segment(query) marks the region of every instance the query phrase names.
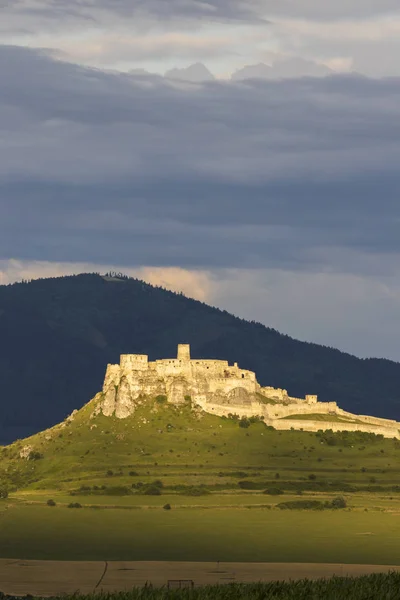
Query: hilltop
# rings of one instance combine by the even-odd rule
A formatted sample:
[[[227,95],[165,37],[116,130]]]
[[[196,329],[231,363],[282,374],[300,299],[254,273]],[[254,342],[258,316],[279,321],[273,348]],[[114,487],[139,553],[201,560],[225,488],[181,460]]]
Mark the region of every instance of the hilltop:
[[[380,359],[360,359],[334,349],[298,341],[258,323],[245,321],[219,309],[134,279],[87,274],[75,276],[46,279],[0,287],[0,374],[1,388],[0,411],[0,441],[6,442],[49,427],[62,420],[76,408],[82,407],[97,391],[107,363],[117,363],[121,353],[149,354],[150,360],[173,355],[177,345],[182,339],[191,344],[193,355],[239,362],[242,368],[255,371],[262,385],[289,389],[294,396],[301,397],[308,393],[317,394],[321,401],[336,401],[347,411],[397,419],[400,413],[400,364]]]

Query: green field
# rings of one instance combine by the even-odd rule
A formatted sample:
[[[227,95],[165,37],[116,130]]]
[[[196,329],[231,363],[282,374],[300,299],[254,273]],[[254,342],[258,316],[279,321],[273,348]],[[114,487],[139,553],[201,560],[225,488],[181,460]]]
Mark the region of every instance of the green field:
[[[0,513],[0,557],[76,560],[157,560],[302,562],[388,564],[398,564],[400,560],[400,515],[384,511],[282,511],[278,509],[206,507],[174,508],[166,512],[161,506],[131,510],[120,508],[97,509],[93,508],[69,509],[64,506],[27,505],[23,503],[14,503],[4,512]]]
[[[7,489],[10,497],[0,501],[0,557],[111,560],[154,560],[320,562],[398,564],[400,560],[400,442],[371,434],[291,431],[278,432],[260,422],[242,423],[236,418],[220,418],[194,410],[190,405],[175,407],[164,404],[163,399],[144,401],[133,417],[121,420],[94,414],[99,395],[70,420],[49,430],[0,450],[0,489]],[[347,508],[335,510],[281,510],[278,505],[284,502],[312,501],[329,502],[337,496],[345,496]],[[71,502],[80,504],[82,508],[67,508]],[[48,499],[54,499],[56,506],[46,506]],[[172,510],[163,510],[170,503]]]

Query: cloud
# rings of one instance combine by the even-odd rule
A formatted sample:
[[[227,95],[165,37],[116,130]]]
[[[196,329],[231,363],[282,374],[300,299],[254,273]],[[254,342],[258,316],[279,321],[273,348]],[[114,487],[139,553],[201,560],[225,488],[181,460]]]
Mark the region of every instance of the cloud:
[[[362,275],[394,272],[399,253],[399,225],[400,83],[397,79],[375,80],[351,75],[281,81],[217,82],[183,85],[152,76],[112,73],[61,62],[41,52],[15,47],[0,47],[0,131],[3,142],[0,148],[0,257],[24,260],[126,265],[137,268],[143,265],[206,271],[218,268],[275,268],[301,272],[332,272]]]

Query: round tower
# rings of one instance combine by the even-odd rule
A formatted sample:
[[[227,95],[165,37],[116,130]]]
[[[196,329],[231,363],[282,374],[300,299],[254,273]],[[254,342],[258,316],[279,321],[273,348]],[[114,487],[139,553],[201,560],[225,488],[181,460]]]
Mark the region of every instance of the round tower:
[[[186,361],[190,361],[190,345],[188,344],[178,344],[177,357],[178,360]]]

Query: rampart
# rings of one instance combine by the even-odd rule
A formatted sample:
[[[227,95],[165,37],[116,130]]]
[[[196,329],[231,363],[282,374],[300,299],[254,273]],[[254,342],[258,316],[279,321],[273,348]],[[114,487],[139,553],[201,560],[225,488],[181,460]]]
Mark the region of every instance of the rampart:
[[[119,365],[108,365],[103,386],[102,412],[107,416],[115,415],[119,418],[125,418],[133,414],[137,406],[147,397],[166,396],[168,402],[177,405],[184,403],[190,397],[192,403],[207,412],[220,416],[235,414],[240,417],[261,416],[268,425],[282,430],[294,428],[315,431],[323,429],[357,431],[381,433],[387,437],[399,437],[400,424],[392,420],[360,415],[354,415],[339,408],[336,402],[319,402],[316,395],[310,394],[302,398],[291,397],[284,388],[263,387],[258,383],[254,372],[239,368],[238,364],[229,365],[227,360],[191,359],[189,344],[179,344],[176,358],[149,361],[147,355],[127,354],[121,355]],[[313,419],[313,415],[326,415],[326,420]],[[302,415],[302,419],[295,417]]]

